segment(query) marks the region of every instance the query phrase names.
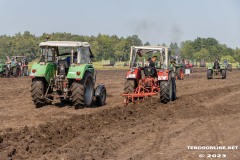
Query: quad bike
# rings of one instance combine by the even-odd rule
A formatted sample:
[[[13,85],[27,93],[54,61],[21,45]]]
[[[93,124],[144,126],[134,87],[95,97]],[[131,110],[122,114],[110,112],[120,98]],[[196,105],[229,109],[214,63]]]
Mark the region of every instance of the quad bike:
[[[215,62],[210,64],[208,67],[207,73],[207,77],[208,79],[219,78],[226,79],[227,67],[225,64],[222,64],[216,61]]]
[[[160,103],[167,103],[176,100],[176,85],[175,78],[176,78],[173,64],[170,64],[170,48],[162,46],[131,46],[130,64],[130,68],[127,72],[124,87],[124,92],[122,95],[124,98],[124,104],[127,105],[130,103],[134,103],[138,101],[142,100],[146,97],[154,96],[155,95],[160,94]],[[159,53],[158,59],[160,66],[156,67],[145,66],[145,67],[138,66],[137,59],[145,54],[155,52]]]
[[[32,99],[37,107],[42,106],[47,103],[54,103],[54,99],[60,99],[60,101],[65,103],[69,103],[75,106],[76,108],[88,106],[91,106],[95,96],[95,101],[96,105],[101,106],[105,104],[106,98],[106,89],[104,85],[99,85],[95,87],[96,77],[96,72],[92,63],[91,62],[91,58],[93,58],[89,43],[85,42],[61,41],[48,41],[40,43],[41,53],[41,58],[39,62],[33,64],[29,77],[33,78],[32,79],[31,92]]]

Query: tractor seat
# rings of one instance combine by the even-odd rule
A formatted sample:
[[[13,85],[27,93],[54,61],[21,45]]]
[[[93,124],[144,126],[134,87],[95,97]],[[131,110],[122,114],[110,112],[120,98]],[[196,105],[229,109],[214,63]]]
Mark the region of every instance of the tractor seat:
[[[146,77],[150,77],[148,76],[152,77],[156,77],[157,73],[157,72],[155,68],[150,66],[148,66],[144,68],[144,74]]]

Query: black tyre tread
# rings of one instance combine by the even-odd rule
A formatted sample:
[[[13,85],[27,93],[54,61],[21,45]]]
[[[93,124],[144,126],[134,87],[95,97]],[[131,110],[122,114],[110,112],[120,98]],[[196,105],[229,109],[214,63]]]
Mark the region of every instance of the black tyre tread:
[[[31,95],[34,102],[36,106],[39,106],[39,104],[43,104],[44,103],[42,99],[42,95],[44,94],[44,82],[43,84],[42,80],[36,79],[38,80],[33,80],[31,87]]]
[[[90,73],[86,73],[83,80],[79,82],[80,81],[77,81],[73,82],[71,89],[71,99],[72,105],[76,106],[77,107],[81,106],[85,106],[84,92],[85,87],[84,86],[85,82],[89,77],[93,83],[93,79],[91,74]]]
[[[160,81],[160,102],[163,103],[168,103],[170,101],[170,97],[169,93],[170,93],[169,89],[170,89],[169,85],[170,81]]]
[[[72,96],[71,94],[72,101],[74,106],[81,105],[85,104],[84,103],[84,86],[78,82],[74,82],[72,85],[71,92],[72,90]]]
[[[129,79],[125,81],[124,86],[124,93],[129,93],[134,92],[134,91],[136,87],[136,85],[135,80],[129,80]]]

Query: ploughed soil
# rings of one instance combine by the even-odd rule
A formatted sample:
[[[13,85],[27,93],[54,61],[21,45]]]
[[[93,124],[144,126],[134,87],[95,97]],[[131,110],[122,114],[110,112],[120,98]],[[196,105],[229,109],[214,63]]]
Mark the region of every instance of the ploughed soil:
[[[107,102],[105,106],[98,108],[94,106],[90,108],[76,109],[66,104],[57,103],[53,105],[48,105],[40,108],[36,108],[31,100],[30,89],[31,83],[31,79],[26,77],[20,78],[0,78],[0,85],[0,159],[6,160],[11,159],[23,160],[28,159],[55,159],[59,160],[102,159],[170,159],[199,159],[199,154],[204,154],[205,158],[211,154],[217,154],[217,156],[225,156],[229,159],[240,159],[240,150],[206,150],[189,150],[188,146],[240,146],[240,71],[235,70],[227,73],[227,79],[215,79],[207,80],[205,69],[199,69],[183,80],[177,81],[177,100],[166,104],[159,103],[159,96],[146,99],[140,104],[124,106],[121,94],[123,90],[125,71],[118,70],[104,71],[98,71],[97,79],[97,83],[105,84],[107,89]]]

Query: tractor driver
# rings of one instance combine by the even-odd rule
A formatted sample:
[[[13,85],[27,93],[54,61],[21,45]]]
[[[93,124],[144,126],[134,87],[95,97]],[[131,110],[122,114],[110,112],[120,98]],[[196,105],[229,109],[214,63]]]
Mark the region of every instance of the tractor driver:
[[[219,60],[217,59],[215,59],[213,68],[216,69],[220,69]]]
[[[144,72],[145,76],[157,77],[155,76],[157,76],[157,72],[155,67],[155,63],[157,59],[157,56],[153,56],[153,57],[148,59],[147,62],[148,60],[148,66],[144,68]]]
[[[155,63],[157,60],[157,56],[153,56],[153,57],[148,59],[148,66],[155,68]]]

